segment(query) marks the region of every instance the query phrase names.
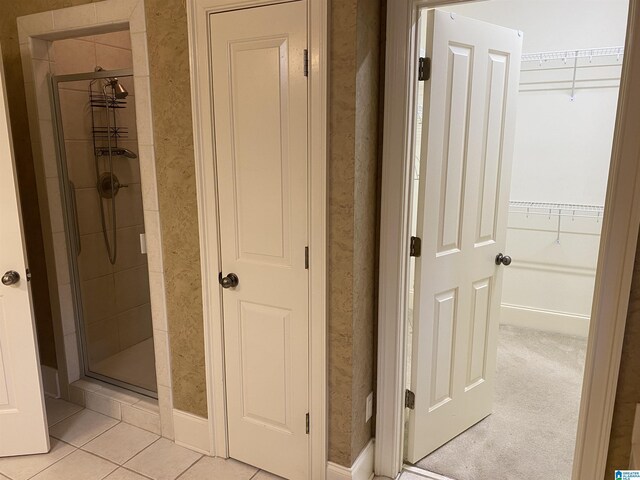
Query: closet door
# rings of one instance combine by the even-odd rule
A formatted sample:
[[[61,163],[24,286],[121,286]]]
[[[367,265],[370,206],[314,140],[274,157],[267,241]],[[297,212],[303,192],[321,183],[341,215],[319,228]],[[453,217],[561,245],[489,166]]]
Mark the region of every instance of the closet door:
[[[307,427],[309,377],[309,281],[305,261],[305,248],[308,244],[307,78],[304,69],[304,51],[306,47],[306,1],[298,1],[210,15],[216,156],[222,273],[221,278],[223,306],[229,453],[231,457],[292,480],[309,479],[309,445]]]
[[[415,409],[409,411],[407,457],[410,462],[416,462],[491,413],[494,382],[502,272],[505,266],[497,262],[505,247],[510,180],[522,37],[520,32],[432,9],[427,14],[427,56],[431,58],[432,73],[425,86],[417,233],[422,240],[422,255],[416,259],[414,319],[412,346],[411,390],[415,395]]]
[[[14,169],[14,158],[10,132],[4,71],[0,61],[0,275],[2,279],[0,286],[0,457],[4,456],[43,453],[49,451],[49,441],[41,380],[34,318],[32,309],[29,285],[27,281],[24,244]]]

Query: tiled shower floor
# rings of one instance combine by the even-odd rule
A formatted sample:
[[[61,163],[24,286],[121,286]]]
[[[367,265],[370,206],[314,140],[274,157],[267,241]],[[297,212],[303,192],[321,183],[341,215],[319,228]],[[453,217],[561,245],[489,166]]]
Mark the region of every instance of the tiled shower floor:
[[[129,384],[138,386],[150,391],[157,391],[153,338],[149,338],[93,365],[91,369],[94,372]]]
[[[0,458],[0,480],[103,480],[176,480],[276,480],[280,478],[236,461],[207,457],[173,443],[152,433],[95,412],[61,400],[47,398],[46,402],[51,446],[48,454]]]

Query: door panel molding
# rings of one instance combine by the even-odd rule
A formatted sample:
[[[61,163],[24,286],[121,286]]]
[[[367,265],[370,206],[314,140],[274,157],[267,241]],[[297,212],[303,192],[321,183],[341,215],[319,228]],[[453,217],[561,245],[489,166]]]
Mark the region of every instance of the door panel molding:
[[[383,148],[380,250],[380,269],[377,396],[375,458],[375,474],[395,478],[402,468],[403,411],[404,405],[406,324],[398,318],[405,318],[408,295],[408,265],[411,183],[410,160],[413,156],[414,131],[412,106],[415,98],[417,56],[418,8],[442,6],[459,1],[413,0],[399,0],[389,4],[387,14],[387,30]],[[630,0],[629,20],[609,180],[590,330],[573,472],[573,480],[599,480],[604,477],[618,375],[640,219],[640,170],[639,166],[640,137],[636,134],[640,120],[640,91],[632,86],[640,83],[640,0]]]
[[[213,117],[211,91],[209,40],[209,15],[218,12],[283,3],[287,2],[282,0],[189,0],[187,9],[188,21],[193,119],[202,276],[209,431],[212,455],[228,457],[225,396],[224,347],[221,311],[221,297],[218,284],[219,260],[216,173],[213,139]],[[308,101],[309,203],[309,282],[310,386],[309,393],[311,428],[310,433],[310,478],[325,478],[327,465],[327,394],[326,349],[327,345],[326,292],[326,207],[327,100],[328,0],[307,0],[307,46],[309,53]]]

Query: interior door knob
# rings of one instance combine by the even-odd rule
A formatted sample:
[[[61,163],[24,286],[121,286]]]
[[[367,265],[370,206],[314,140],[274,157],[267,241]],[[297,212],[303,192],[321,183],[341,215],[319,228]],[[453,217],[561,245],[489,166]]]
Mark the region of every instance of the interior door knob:
[[[10,286],[15,284],[19,282],[20,278],[20,276],[18,272],[11,270],[5,273],[2,277],[2,283],[6,286]]]
[[[237,275],[234,273],[230,273],[226,276],[224,278],[220,272],[219,282],[223,288],[227,289],[229,288],[233,288],[237,287],[239,283],[239,279]]]
[[[502,265],[500,264],[507,266],[511,264],[512,260],[510,256],[502,255],[504,254],[500,253],[496,256],[495,261],[496,265]]]

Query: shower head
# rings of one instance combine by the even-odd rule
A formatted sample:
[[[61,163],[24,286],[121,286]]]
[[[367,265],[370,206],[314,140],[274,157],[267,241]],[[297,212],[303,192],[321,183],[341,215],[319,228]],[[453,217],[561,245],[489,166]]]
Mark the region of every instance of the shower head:
[[[118,78],[107,78],[108,85],[109,85],[113,88],[115,99],[123,99],[127,97],[129,93],[119,81]]]

